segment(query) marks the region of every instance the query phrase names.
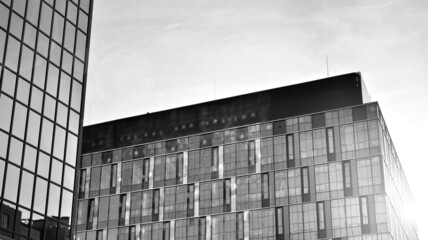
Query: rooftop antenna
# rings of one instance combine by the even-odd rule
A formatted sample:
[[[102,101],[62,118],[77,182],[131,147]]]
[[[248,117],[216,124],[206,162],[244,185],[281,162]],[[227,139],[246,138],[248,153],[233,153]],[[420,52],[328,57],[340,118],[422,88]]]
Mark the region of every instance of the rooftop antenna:
[[[327,72],[327,77],[329,77],[329,65],[328,60],[328,56],[326,53],[326,66],[327,70],[326,68]]]

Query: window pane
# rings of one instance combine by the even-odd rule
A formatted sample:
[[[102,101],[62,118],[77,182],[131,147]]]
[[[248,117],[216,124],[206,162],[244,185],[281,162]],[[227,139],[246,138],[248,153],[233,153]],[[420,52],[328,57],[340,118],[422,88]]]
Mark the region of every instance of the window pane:
[[[20,43],[14,38],[10,36],[8,38],[8,45],[7,50],[6,61],[5,62],[6,66],[10,67],[13,71],[17,72],[18,62],[20,49]]]
[[[36,58],[34,68],[34,74],[33,83],[35,84],[42,89],[44,89],[45,78],[46,74],[46,60],[41,57],[37,55],[36,54]],[[40,41],[39,39],[39,43],[40,45]]]
[[[26,105],[28,105],[29,97],[30,84],[27,81],[23,80],[20,78],[18,82],[18,86],[17,95],[16,94],[17,99],[24,103]]]
[[[33,205],[34,210],[39,211],[37,212],[43,213],[45,212],[45,208],[47,196],[47,182],[44,180],[40,178],[37,178],[35,192],[38,194],[35,194],[34,199],[34,207]]]
[[[43,123],[41,136],[41,140],[40,145],[41,149],[49,153],[51,153],[52,142],[53,136],[53,123],[47,120],[48,119],[43,119]]]
[[[19,169],[16,167],[10,164],[8,164],[6,174],[7,174],[5,182],[4,190],[5,190],[4,194],[4,198],[9,200],[13,202],[17,202],[17,198],[19,175]]]
[[[73,166],[75,166],[76,159],[77,157],[77,137],[70,133],[68,133],[67,145],[66,162],[72,165]]]
[[[47,214],[50,216],[54,217],[59,215],[59,210],[60,192],[60,188],[57,186],[53,184],[50,184],[49,195],[48,209]]]
[[[62,177],[63,165],[62,163],[54,159],[52,159],[51,174],[51,180],[55,182],[56,183],[61,184]]]
[[[16,102],[15,107],[14,119],[13,123],[12,132],[13,134],[21,139],[24,139],[25,127],[27,116],[27,108],[22,105]]]
[[[55,136],[54,149],[54,153],[53,151],[54,156],[60,159],[61,160],[63,160],[64,156],[65,141],[66,131],[60,127],[58,126],[56,126],[55,131]]]
[[[23,142],[19,141],[19,140],[12,137],[11,140],[9,151],[9,161],[13,162],[18,165],[21,165],[23,149]]]
[[[46,178],[48,178],[50,166],[50,157],[47,155],[41,152],[39,152],[38,166],[38,170],[37,173],[42,176]]]
[[[0,96],[0,108],[2,112],[2,113],[0,116],[0,128],[6,131],[7,132],[9,132],[11,120],[12,110],[12,106],[13,102],[12,99],[2,94]]]
[[[6,158],[6,155],[8,147],[8,135],[1,131],[0,132],[0,157]],[[2,179],[1,176],[0,179]]]
[[[28,126],[32,126],[27,129],[27,142],[34,145],[34,146],[38,146],[39,138],[38,140],[39,136],[40,123],[41,119],[40,115],[39,115],[32,111],[30,111],[28,123]]]
[[[16,80],[16,74],[6,69],[5,69],[3,77],[3,82],[1,88],[2,91],[8,94],[13,97],[15,96]]]
[[[43,94],[40,90],[33,86],[32,89],[31,97],[31,101],[30,105],[32,109],[33,109],[39,113],[41,113],[43,100]],[[34,80],[33,81],[34,83]]]
[[[19,204],[28,208],[31,208],[32,197],[33,189],[34,175],[31,174],[25,171],[23,171],[21,179],[20,198]]]
[[[72,93],[71,100],[71,104],[70,106],[74,109],[79,112],[80,111],[80,107],[82,94],[82,85],[79,83],[75,81],[73,81]]]

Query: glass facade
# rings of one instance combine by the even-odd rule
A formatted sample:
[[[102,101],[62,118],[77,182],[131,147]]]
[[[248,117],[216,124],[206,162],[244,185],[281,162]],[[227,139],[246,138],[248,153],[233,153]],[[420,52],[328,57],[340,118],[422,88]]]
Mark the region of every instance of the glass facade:
[[[100,152],[90,152],[83,155],[81,161],[77,224],[77,240],[102,239],[205,239],[209,240],[226,239],[246,240],[252,239],[299,240],[317,239],[346,240],[418,240],[415,224],[402,217],[402,205],[412,197],[377,103],[361,105],[318,113],[218,130],[213,132],[123,147]],[[100,181],[108,191],[99,191]],[[104,161],[99,160],[112,155],[117,157]]]
[[[80,153],[78,147],[82,118],[89,44],[92,0],[0,0],[0,219],[0,240],[4,237],[15,239],[72,239],[71,229],[73,216],[74,187],[77,158]],[[90,200],[84,204],[94,204]]]

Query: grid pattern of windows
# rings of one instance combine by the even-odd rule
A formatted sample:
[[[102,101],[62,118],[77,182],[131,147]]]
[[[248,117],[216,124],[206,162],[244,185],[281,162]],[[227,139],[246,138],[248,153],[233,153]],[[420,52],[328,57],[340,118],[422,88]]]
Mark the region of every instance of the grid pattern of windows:
[[[221,131],[142,145],[82,156],[82,163],[79,202],[82,206],[79,212],[78,235],[84,233],[85,239],[91,239],[100,231],[112,239],[168,239],[172,230],[176,239],[317,239],[356,238],[362,235],[376,239],[381,228],[388,232],[391,211],[385,192],[390,186],[384,179],[388,157],[380,156],[383,147],[381,126],[374,120],[355,120],[351,111],[340,110],[315,116],[282,120],[270,123]],[[113,188],[112,179],[117,179],[119,186]],[[111,197],[104,197],[106,188],[110,190]],[[53,200],[40,200],[41,206]],[[40,181],[40,188],[50,184]],[[95,190],[100,193],[91,195]],[[372,134],[371,129],[377,132]]]
[[[0,216],[9,219],[5,224],[0,226],[0,235],[15,239],[63,239],[71,237],[71,226],[74,180],[80,130],[82,98],[86,84],[86,68],[88,51],[92,0],[68,0],[49,1],[35,0],[5,0],[0,2]],[[90,186],[94,192],[99,191],[99,181],[94,177]],[[98,170],[94,170],[94,176],[98,174]]]

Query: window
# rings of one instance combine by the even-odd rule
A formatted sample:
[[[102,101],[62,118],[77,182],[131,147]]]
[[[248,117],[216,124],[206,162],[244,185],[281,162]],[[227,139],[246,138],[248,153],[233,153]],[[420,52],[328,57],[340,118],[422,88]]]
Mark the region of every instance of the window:
[[[141,222],[147,222],[152,221],[152,216],[154,213],[154,208],[153,210],[154,205],[154,201],[153,194],[154,191],[150,190],[151,191],[146,191],[142,192],[142,207]]]
[[[321,230],[325,230],[325,219],[324,206],[324,202],[318,202],[317,205],[317,223],[318,231]]]
[[[225,145],[223,149],[224,153],[223,152],[224,166],[224,175],[225,177],[234,176],[236,175],[236,144],[231,144],[229,145]]]
[[[275,169],[283,169],[287,167],[286,164],[286,140],[285,136],[277,136],[279,137],[274,137],[274,155]]]
[[[334,140],[334,136],[333,127],[332,129],[331,127],[326,129],[327,140],[327,144],[328,154],[334,154],[335,152]]]
[[[161,156],[159,157],[155,157],[154,164],[155,164],[154,169],[154,187],[164,186],[165,174],[166,174],[165,165],[165,156]]]
[[[315,168],[315,185],[316,199],[319,200],[325,200],[329,198],[329,176],[328,167],[327,163],[322,165],[316,165]]]
[[[344,165],[342,166],[343,172],[343,182],[345,191],[345,195],[347,196],[352,195],[352,190],[351,185],[352,187],[351,181],[351,177],[350,162],[348,161],[346,161],[342,163]]]
[[[110,197],[101,197],[99,198],[98,209],[98,220],[97,227],[100,228],[104,228],[108,226],[109,207],[109,203]]]
[[[112,173],[112,165],[105,165],[107,166],[102,166],[101,175],[101,180],[100,195],[105,195],[110,193],[110,188]]]
[[[340,199],[336,200],[332,200],[331,203],[332,224],[333,236],[334,238],[338,238],[346,236],[346,221],[345,208],[345,204],[344,199]]]
[[[302,182],[300,169],[292,169],[288,170],[288,187],[289,203],[293,204],[294,203],[301,202],[301,198],[302,186],[301,182]]]
[[[363,196],[359,198],[360,202],[360,206],[361,224],[364,225],[368,225],[369,223],[368,206],[367,200],[367,196]]]
[[[160,199],[160,193],[159,189],[155,189],[153,193],[153,206],[152,204],[153,212],[153,221],[157,221],[159,218]]]
[[[286,136],[287,154],[288,167],[294,167],[295,165],[294,158],[295,160],[294,153],[294,135],[292,134],[290,134]]]
[[[177,186],[176,193],[175,213],[175,218],[180,218],[187,217],[188,201],[188,196],[191,194],[187,191],[189,191],[189,185],[179,185],[181,186]]]
[[[355,144],[356,156],[357,158],[361,157],[365,157],[369,156],[370,152],[369,151],[369,144],[368,127],[367,122],[360,122],[354,124],[355,138]]]
[[[175,218],[175,214],[176,198],[176,187],[168,187],[170,188],[165,188],[164,201],[164,208],[163,206],[164,214],[164,219],[171,219]]]
[[[244,240],[244,214],[243,212],[239,212],[238,214],[237,212],[237,240]]]
[[[270,206],[269,198],[270,200],[269,193],[269,177],[268,173],[263,173],[262,176],[262,197],[263,201],[262,202],[262,206],[265,207]]]
[[[304,203],[303,206],[303,210],[304,230],[304,239],[316,239],[317,237],[317,221],[316,204],[314,203]]]
[[[176,184],[175,183],[177,174],[177,155],[175,154],[171,155],[167,155],[166,158],[166,185]]]
[[[189,151],[188,156],[188,181],[190,182],[194,182],[199,180],[199,176],[200,160],[199,150],[195,150],[197,151]]]
[[[284,233],[283,214],[283,209],[282,207],[278,207],[277,209],[276,207],[276,234],[279,235],[283,235]]]
[[[211,201],[212,187],[211,182],[203,182],[201,183],[200,184],[199,192],[200,194],[199,199],[200,215],[204,215],[211,214],[211,205],[212,207]]]
[[[95,167],[91,169],[90,182],[90,189],[89,196],[91,197],[100,195],[99,194],[100,185],[101,177],[101,167]]]
[[[257,210],[250,211],[250,239],[274,239],[275,237],[275,211],[274,207],[269,209],[265,209]]]
[[[225,193],[224,189],[223,180],[218,180],[220,181],[213,181],[212,184],[212,213],[219,213],[223,212],[223,207],[225,203],[224,200],[225,198],[224,193]]]
[[[218,164],[218,159],[213,158],[213,156],[212,155],[215,150],[212,149],[214,148],[206,148],[201,150],[201,156],[200,160],[199,177],[200,180],[206,180],[210,179],[217,174],[211,175],[211,170],[215,164]],[[217,161],[216,163],[213,161]],[[217,175],[218,177],[218,172]]]
[[[307,131],[309,132],[301,132],[300,135],[300,151],[301,163],[304,167],[304,165],[309,165],[314,164],[313,159],[313,148],[312,135],[312,131]]]
[[[193,184],[189,184],[191,185],[188,185],[187,194],[187,206],[188,212],[187,217],[192,216],[194,215],[193,210],[194,212],[194,194],[194,189],[195,189]]]
[[[130,224],[133,224],[141,222],[142,208],[142,192],[135,192],[131,194],[131,199],[130,218]]]
[[[219,159],[219,151],[218,147],[215,147],[210,150],[212,150],[211,157],[211,164],[212,178],[218,178]]]
[[[302,178],[302,193],[305,194],[309,194],[309,178],[308,167],[305,167],[301,168],[302,176],[301,174]]]
[[[343,186],[344,188],[343,178],[342,163],[330,163],[329,166],[329,179],[330,197],[332,198],[343,197]]]
[[[261,139],[261,161],[262,171],[269,171],[274,169],[273,166],[273,139],[271,138],[264,138],[266,139]]]
[[[346,221],[347,229],[347,234],[348,236],[359,235],[361,234],[361,226],[360,211],[360,207],[359,200],[356,196],[351,198],[345,198]]]
[[[324,163],[328,162],[327,161],[327,148],[326,137],[326,133],[324,129],[320,129],[318,130],[314,130],[313,133],[313,137],[314,159],[315,164]]]
[[[139,190],[141,190],[143,186],[142,184],[143,182],[144,170],[143,172],[144,162],[143,160],[139,160],[137,161],[133,161],[132,174],[132,191]]]
[[[300,204],[298,205],[290,205],[289,208],[290,228],[290,239],[297,239],[299,240],[304,239],[303,236],[303,212],[302,205]]]
[[[355,158],[355,152],[354,133],[354,129],[352,124],[347,124],[349,125],[344,125],[340,126],[341,149],[342,153],[342,160],[352,159]]]
[[[275,196],[276,206],[280,206],[283,205],[288,204],[288,191],[287,174],[287,170],[281,170],[283,171],[279,171],[275,172]]]
[[[1,213],[1,227],[5,229],[9,229],[10,223],[10,219],[9,215],[5,213]]]

